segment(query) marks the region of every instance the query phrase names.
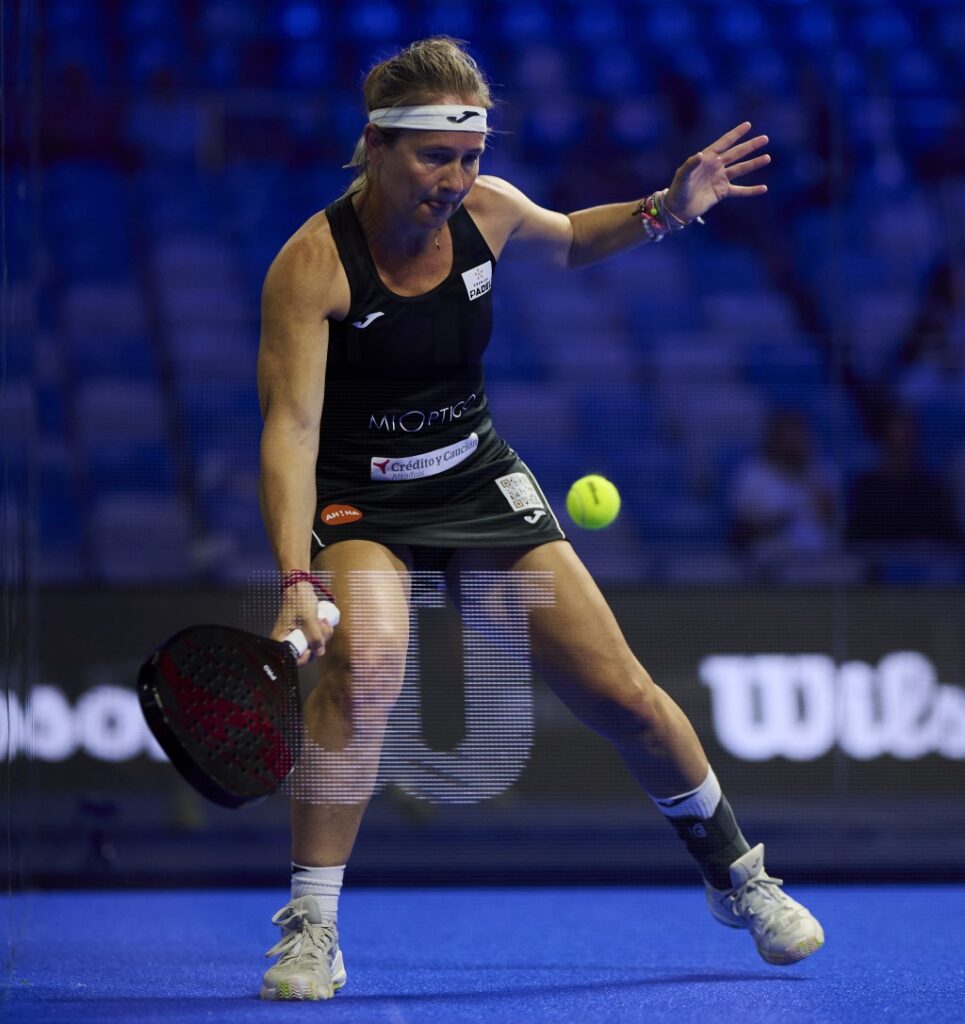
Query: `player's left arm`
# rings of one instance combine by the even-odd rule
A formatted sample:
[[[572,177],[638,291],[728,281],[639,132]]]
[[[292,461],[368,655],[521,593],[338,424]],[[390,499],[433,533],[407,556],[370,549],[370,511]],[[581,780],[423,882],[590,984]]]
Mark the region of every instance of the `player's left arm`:
[[[560,266],[577,267],[598,262],[648,242],[648,235],[641,223],[640,200],[594,207],[564,215],[541,208],[517,189],[498,179],[479,179],[488,181],[488,191],[494,191],[499,200],[507,247],[521,256]],[[664,201],[664,207],[673,225],[687,225],[727,197],[745,198],[765,194],[767,185],[740,186],[733,184],[735,179],[766,166],[771,156],[757,153],[769,140],[762,135],[742,142],[752,126],[745,122],[689,158],[678,168]]]

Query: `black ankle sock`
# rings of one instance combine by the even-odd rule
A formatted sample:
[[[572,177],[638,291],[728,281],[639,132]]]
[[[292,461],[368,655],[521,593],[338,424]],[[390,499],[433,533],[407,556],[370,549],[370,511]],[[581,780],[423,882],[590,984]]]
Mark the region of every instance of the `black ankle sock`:
[[[741,832],[727,799],[722,796],[712,816],[708,819],[685,817],[668,819],[698,865],[706,881],[716,889],[731,889],[729,866],[751,848]]]

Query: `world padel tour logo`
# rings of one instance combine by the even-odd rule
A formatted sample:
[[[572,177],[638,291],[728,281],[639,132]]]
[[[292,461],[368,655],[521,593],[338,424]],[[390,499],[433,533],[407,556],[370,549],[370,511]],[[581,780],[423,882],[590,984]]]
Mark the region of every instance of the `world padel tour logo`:
[[[364,517],[362,511],[352,505],[344,504],[330,504],[321,511],[319,518],[322,523],[327,526],[338,526],[357,521]]]

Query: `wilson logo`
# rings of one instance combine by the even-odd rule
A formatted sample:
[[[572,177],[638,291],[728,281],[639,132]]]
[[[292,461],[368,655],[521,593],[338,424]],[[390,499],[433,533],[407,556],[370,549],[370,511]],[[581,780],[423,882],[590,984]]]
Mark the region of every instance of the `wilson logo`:
[[[320,514],[320,521],[327,526],[338,526],[357,521],[364,517],[362,511],[351,505],[343,504],[330,504],[323,509]]]
[[[897,651],[885,656],[875,665],[857,660],[838,665],[831,658],[818,654],[714,655],[702,660],[699,675],[711,693],[711,708],[718,741],[732,756],[752,762],[778,757],[804,762],[825,756],[836,747],[852,758],[863,761],[889,755],[907,761],[933,755],[955,760],[965,760],[965,691],[959,685],[939,683],[933,662],[917,651]]]

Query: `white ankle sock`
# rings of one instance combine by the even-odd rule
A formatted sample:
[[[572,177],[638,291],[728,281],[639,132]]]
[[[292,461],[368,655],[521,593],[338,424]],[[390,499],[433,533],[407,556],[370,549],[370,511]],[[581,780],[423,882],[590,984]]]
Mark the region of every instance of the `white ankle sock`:
[[[721,799],[722,793],[721,787],[713,770],[709,767],[707,777],[698,788],[677,796],[662,798],[651,797],[660,811],[668,818],[688,817],[703,820],[709,819],[714,813]]]
[[[324,919],[337,922],[338,914],[338,901],[341,890],[345,865],[321,867],[304,866],[293,862],[291,866],[292,873],[291,884],[291,898],[295,899],[307,895],[311,895],[316,897]]]

